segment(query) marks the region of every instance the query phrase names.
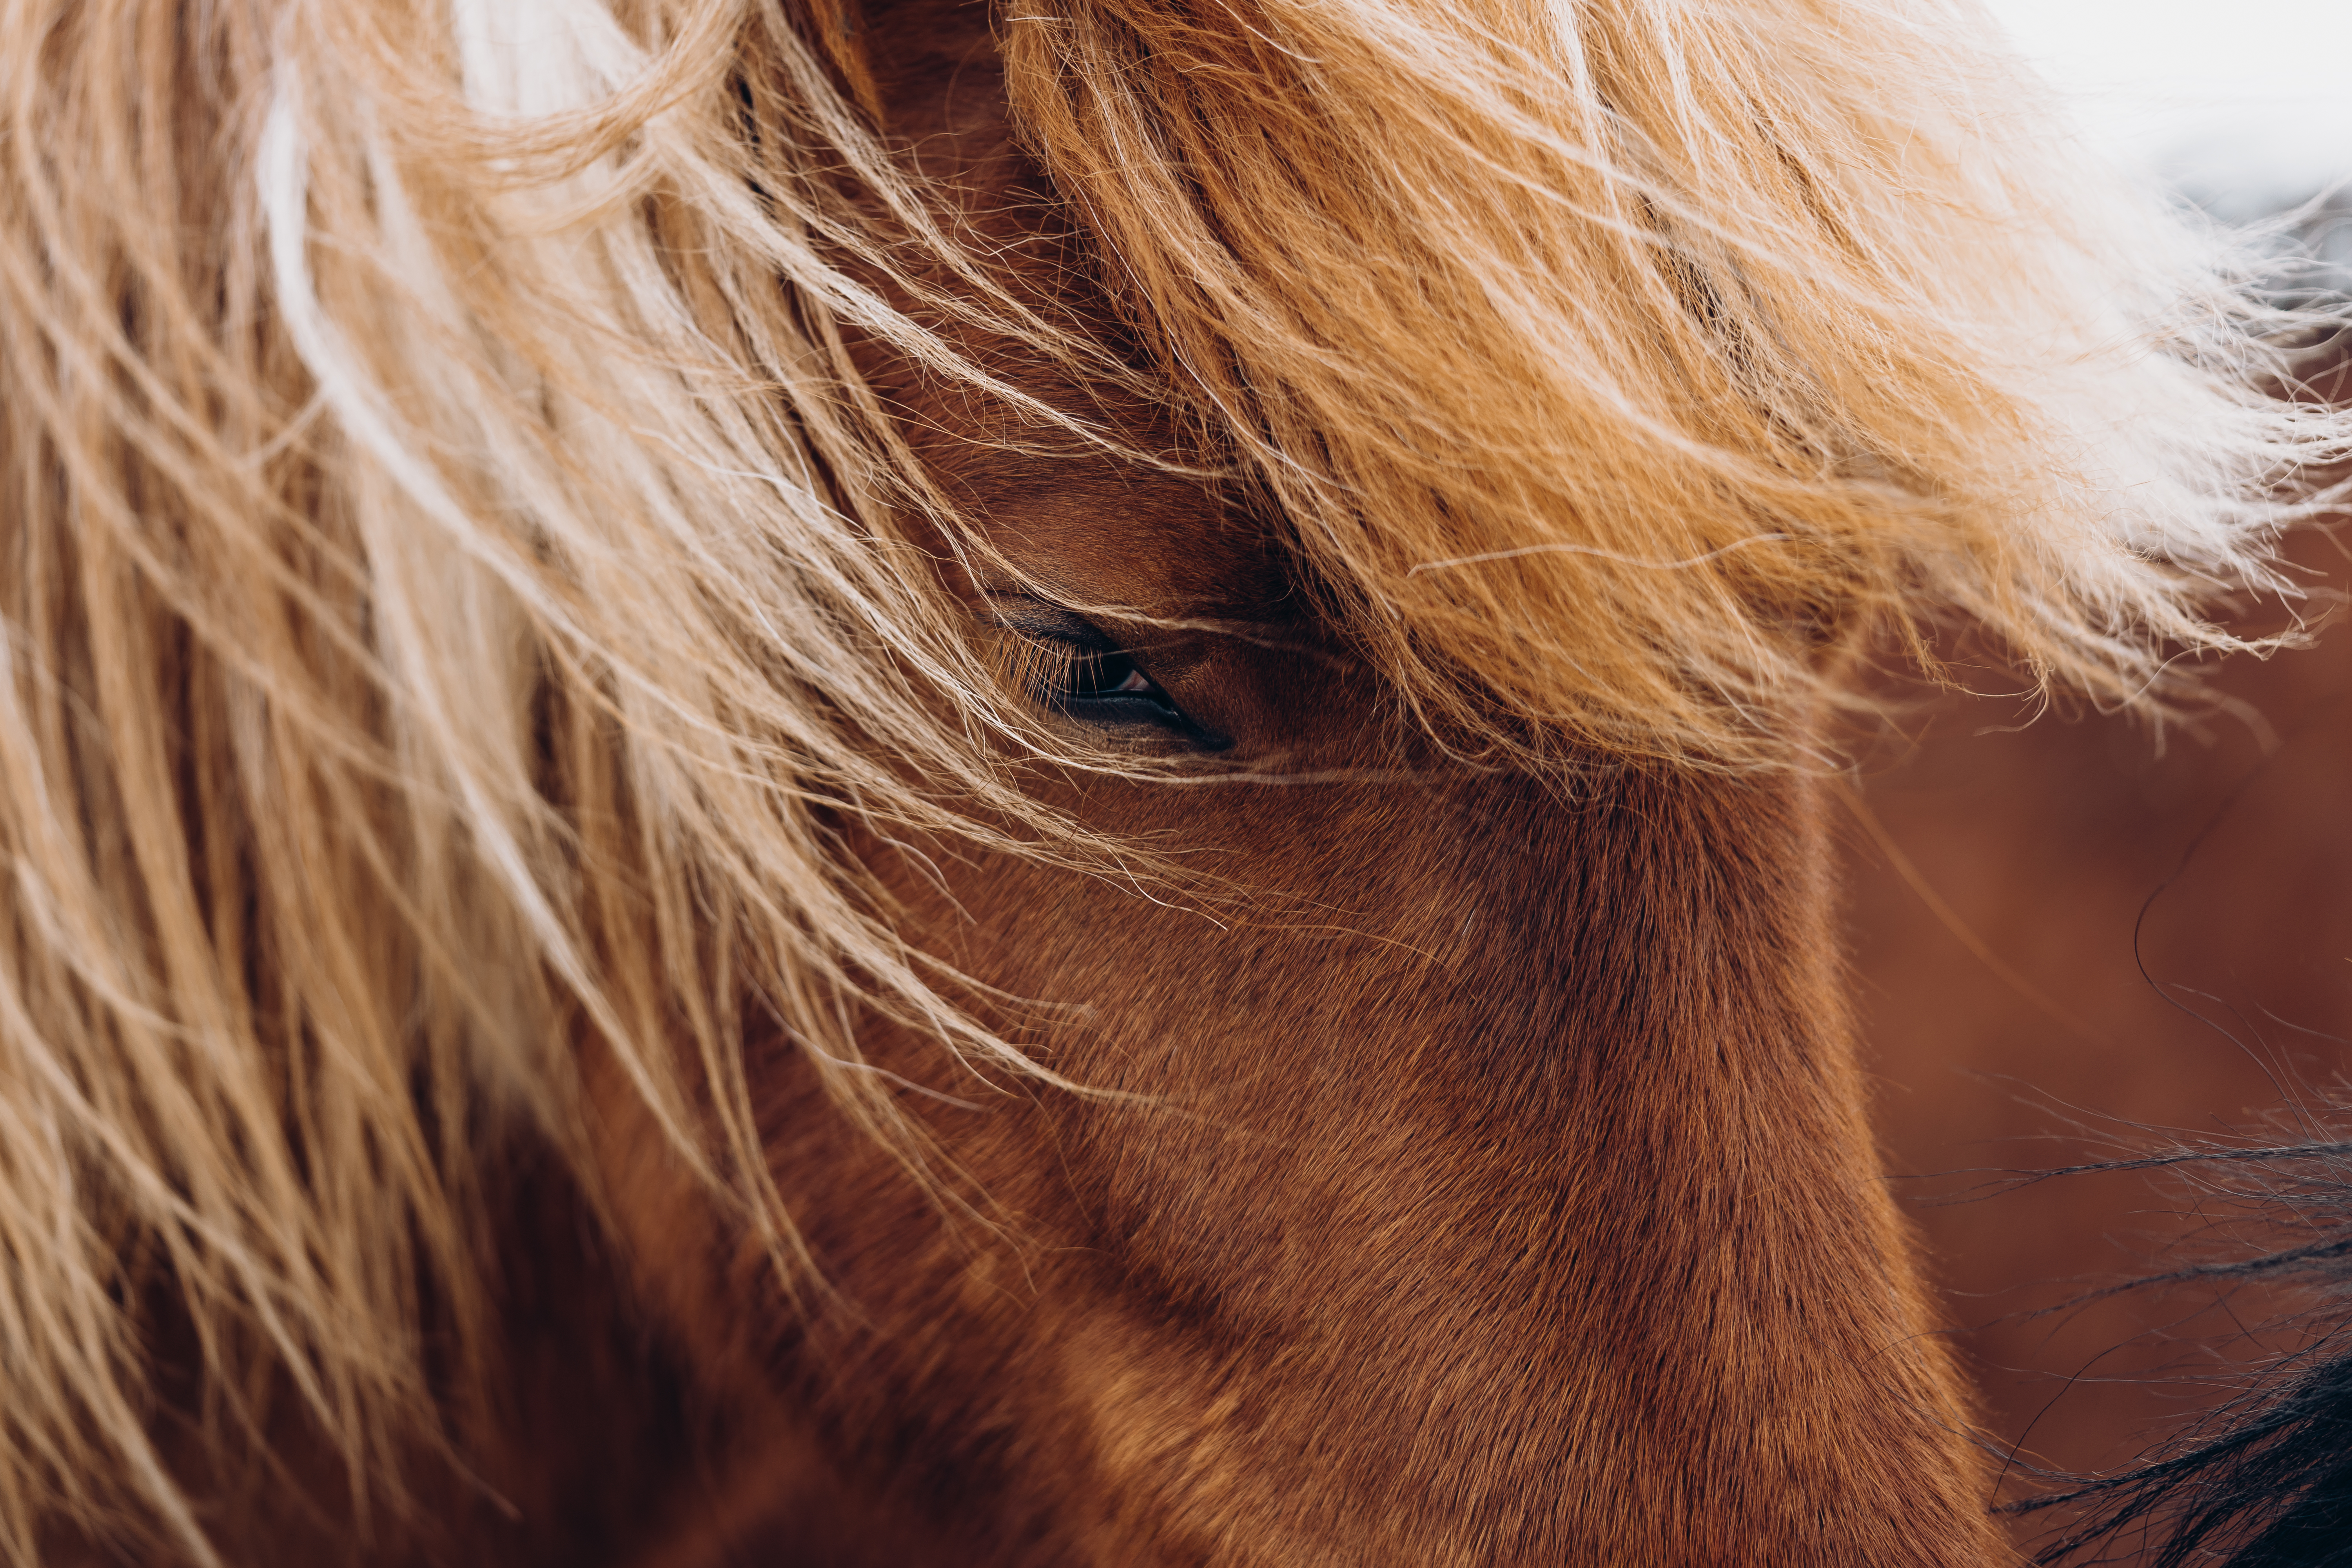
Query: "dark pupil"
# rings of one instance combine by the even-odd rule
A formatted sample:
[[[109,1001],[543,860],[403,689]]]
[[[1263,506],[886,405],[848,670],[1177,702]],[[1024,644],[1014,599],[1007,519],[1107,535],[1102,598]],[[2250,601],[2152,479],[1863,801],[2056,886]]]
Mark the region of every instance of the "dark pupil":
[[[1133,658],[1125,653],[1112,652],[1087,655],[1077,659],[1069,667],[1064,691],[1065,698],[1081,700],[1104,697],[1111,694],[1135,676],[1136,667]]]

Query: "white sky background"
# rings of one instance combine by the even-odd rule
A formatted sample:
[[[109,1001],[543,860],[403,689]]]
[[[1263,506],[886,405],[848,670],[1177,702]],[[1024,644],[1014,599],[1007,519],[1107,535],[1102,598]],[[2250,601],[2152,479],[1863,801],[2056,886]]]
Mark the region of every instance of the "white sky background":
[[[2183,180],[2232,207],[2302,198],[2332,183],[2352,179],[2352,0],[1987,0],[2021,53],[2072,98],[2087,141],[2127,163]]]

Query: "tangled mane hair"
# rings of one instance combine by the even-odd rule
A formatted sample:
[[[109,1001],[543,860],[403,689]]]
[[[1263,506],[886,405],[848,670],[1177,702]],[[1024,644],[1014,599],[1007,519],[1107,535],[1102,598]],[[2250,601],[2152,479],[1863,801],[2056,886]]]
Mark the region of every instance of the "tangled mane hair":
[[[2234,1236],[2221,1255],[2106,1289],[2092,1297],[2178,1287],[2292,1289],[2307,1299],[2305,1313],[2264,1324],[2266,1333],[2302,1341],[2294,1349],[2257,1362],[2231,1399],[2189,1421],[2149,1458],[2115,1473],[2065,1478],[2052,1491],[2003,1506],[2010,1514],[2055,1513],[2063,1522],[2047,1534],[2033,1562],[2045,1565],[2132,1561],[2160,1568],[2221,1563],[2231,1568],[2308,1568],[2352,1560],[2352,1362],[2341,1313],[2352,1279],[2352,1142],[2327,1135],[2343,1131],[2345,1106],[2338,1091],[2314,1119],[2299,1110],[2305,1142],[2272,1145],[2234,1137],[2196,1139],[2165,1152],[2077,1167],[2051,1174],[2154,1170],[2184,1173],[2199,1209],[2225,1236],[2250,1221],[2270,1247],[2249,1253]]]
[[[2198,609],[2210,590],[2256,582],[2300,471],[2346,449],[2341,419],[2269,395],[2296,323],[2255,305],[2231,247],[2073,157],[2050,108],[1969,0],[1011,0],[997,19],[1013,119],[1120,313],[1109,327],[1038,305],[878,126],[858,38],[828,0],[6,0],[0,7],[0,847],[10,878],[0,932],[0,1556],[31,1561],[45,1519],[159,1536],[206,1562],[205,1531],[154,1440],[149,1315],[160,1295],[193,1326],[217,1429],[256,1431],[260,1389],[290,1386],[366,1496],[433,1415],[421,1327],[425,1283],[460,1356],[483,1354],[486,1150],[528,1133],[590,1173],[583,1074],[611,1070],[790,1282],[806,1272],[755,1135],[735,1047],[756,1013],[802,1046],[850,1113],[890,1132],[852,1037],[861,1009],[905,1020],[972,1059],[1042,1072],[960,1003],[957,977],[903,942],[831,824],[846,819],[1088,865],[1118,851],[1024,795],[1013,763],[1061,747],[977,647],[932,548],[986,549],[918,466],[851,347],[962,383],[1032,429],[1164,466],[1169,457],[998,379],[960,343],[993,340],[1161,407],[1202,466],[1273,497],[1307,591],[1430,731],[1465,755],[1538,767],[1573,752],[1736,772],[1785,762],[1788,713],[1844,692],[1833,649],[1889,626],[1920,651],[1947,617],[1982,625],[2038,676],[2124,704],[2156,689],[2167,650],[2234,647]]]

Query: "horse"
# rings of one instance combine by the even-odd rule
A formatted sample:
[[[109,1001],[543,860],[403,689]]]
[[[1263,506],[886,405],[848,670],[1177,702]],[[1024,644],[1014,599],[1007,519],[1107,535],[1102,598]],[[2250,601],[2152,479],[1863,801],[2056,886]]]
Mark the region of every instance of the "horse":
[[[12,0],[0,13],[1,837],[11,884],[0,918],[0,1551],[26,1563],[1453,1563],[2005,1562],[1978,1412],[1874,1150],[1839,934],[1833,826],[1845,760],[1981,645],[2024,691],[2174,722],[2200,710],[2199,659],[2295,639],[2281,531],[2325,513],[2352,421],[2294,390],[2315,320],[2263,291],[2251,251],[2073,154],[2053,103],[1962,1],[1405,0]],[[2230,595],[2289,605],[2268,637],[2216,619]]]

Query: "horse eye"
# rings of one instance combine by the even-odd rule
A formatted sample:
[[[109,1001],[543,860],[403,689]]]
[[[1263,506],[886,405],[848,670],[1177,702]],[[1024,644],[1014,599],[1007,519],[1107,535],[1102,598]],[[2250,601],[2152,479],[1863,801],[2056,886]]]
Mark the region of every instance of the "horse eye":
[[[1052,683],[1048,695],[1057,704],[1070,709],[1097,704],[1149,707],[1173,715],[1175,707],[1166,692],[1141,671],[1131,655],[1118,651],[1087,652],[1073,658]]]
[[[1130,655],[1118,652],[1088,655],[1074,660],[1056,695],[1064,701],[1101,700],[1107,698],[1138,696],[1167,702],[1166,693],[1144,674]]]
[[[1026,650],[1025,682],[1040,701],[1071,717],[1101,725],[1145,724],[1159,727],[1201,752],[1220,752],[1233,746],[1233,739],[1200,723],[1181,710],[1172,697],[1143,670],[1133,655],[1120,649],[1099,628],[1056,605],[1027,594],[992,595],[997,624],[1018,635]]]

